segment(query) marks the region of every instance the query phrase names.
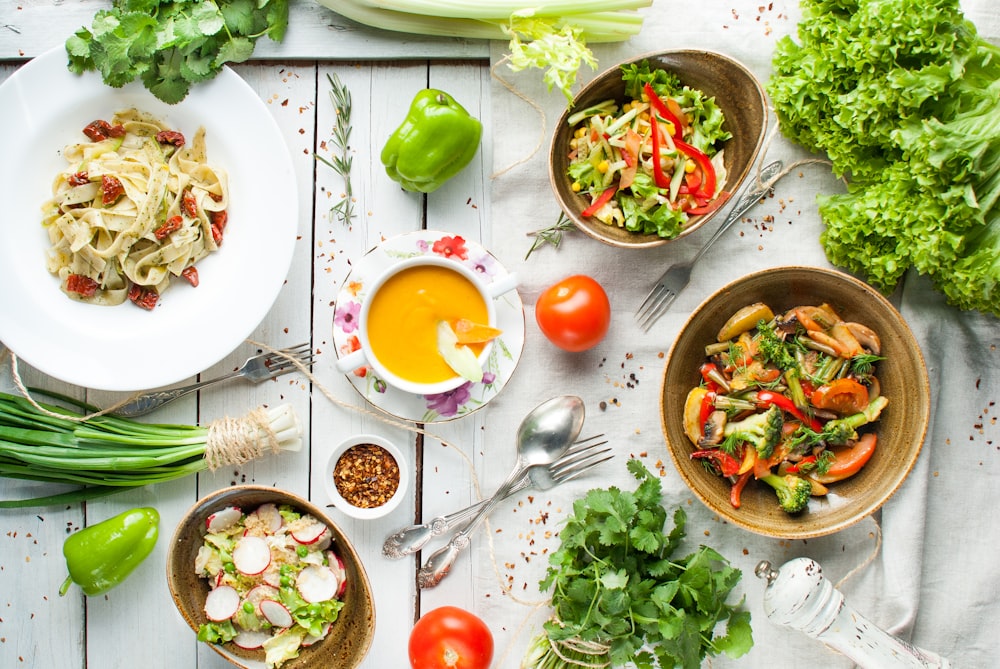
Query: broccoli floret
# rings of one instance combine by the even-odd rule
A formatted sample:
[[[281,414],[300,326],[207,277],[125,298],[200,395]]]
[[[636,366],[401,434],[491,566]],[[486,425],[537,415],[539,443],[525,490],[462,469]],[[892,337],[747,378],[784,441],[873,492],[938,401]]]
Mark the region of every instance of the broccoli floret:
[[[741,421],[727,423],[724,432],[724,441],[721,449],[732,453],[738,443],[745,442],[753,444],[760,458],[770,458],[776,444],[781,440],[783,423],[783,411],[776,405],[772,404],[766,412],[753,414]]]
[[[781,476],[777,474],[769,474],[759,479],[772,487],[777,495],[780,507],[787,513],[796,513],[805,509],[811,496],[812,486],[807,480],[791,474]]]
[[[881,412],[888,403],[888,399],[883,396],[878,396],[871,400],[866,408],[860,412],[843,418],[832,420],[825,424],[822,431],[819,435],[819,439],[830,445],[843,445],[858,438],[857,428],[877,420]]]

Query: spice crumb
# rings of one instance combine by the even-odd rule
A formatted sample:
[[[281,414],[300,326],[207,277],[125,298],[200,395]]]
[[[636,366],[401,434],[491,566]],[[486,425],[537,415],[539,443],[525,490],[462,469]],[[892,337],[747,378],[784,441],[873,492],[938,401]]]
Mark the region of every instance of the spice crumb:
[[[398,464],[392,455],[382,447],[375,444],[366,443],[352,446],[341,455],[334,468],[333,476],[337,490],[348,503],[359,508],[374,508],[384,505],[395,494],[400,482],[400,473]]]

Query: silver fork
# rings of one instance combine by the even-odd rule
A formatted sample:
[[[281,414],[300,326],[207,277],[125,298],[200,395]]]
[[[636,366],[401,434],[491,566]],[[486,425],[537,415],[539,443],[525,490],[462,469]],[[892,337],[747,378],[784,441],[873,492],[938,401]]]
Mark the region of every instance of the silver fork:
[[[170,402],[190,393],[234,378],[241,377],[255,383],[275,378],[298,369],[296,362],[308,367],[312,362],[314,356],[309,343],[305,342],[301,344],[274,352],[266,352],[248,358],[238,370],[218,377],[171,389],[153,391],[137,396],[114,411],[114,416],[133,417],[144,415]]]
[[[635,317],[643,331],[647,331],[669,308],[680,293],[689,283],[692,268],[718,239],[747,211],[759,202],[773,190],[773,183],[768,183],[781,171],[782,161],[775,161],[762,168],[759,176],[760,184],[749,186],[724,221],[712,236],[690,261],[673,264],[659,279],[636,311]]]
[[[607,440],[591,443],[602,438],[603,434],[578,441],[558,460],[551,465],[534,467],[511,488],[505,499],[528,488],[546,490],[586,474],[594,467],[614,457],[611,448],[597,449],[607,444]],[[398,559],[418,551],[432,538],[464,525],[487,501],[485,499],[468,507],[444,516],[437,517],[426,523],[403,528],[388,536],[383,545],[383,556],[392,559]]]

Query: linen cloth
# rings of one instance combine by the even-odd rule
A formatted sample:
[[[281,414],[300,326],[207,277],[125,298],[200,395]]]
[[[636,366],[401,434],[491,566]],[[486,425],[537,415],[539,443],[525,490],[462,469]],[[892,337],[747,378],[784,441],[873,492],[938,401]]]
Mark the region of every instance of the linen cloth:
[[[624,465],[627,456],[640,456],[649,468],[661,471],[666,508],[683,507],[688,515],[688,543],[714,546],[744,572],[738,591],[751,615],[756,646],[743,659],[714,658],[710,667],[851,667],[852,662],[799,632],[770,623],[760,605],[765,584],[752,573],[760,559],[778,566],[799,555],[816,559],[852,607],[884,629],[949,659],[954,667],[994,667],[1000,595],[1000,531],[990,504],[1000,473],[996,399],[1000,391],[997,319],[948,307],[926,279],[910,274],[892,298],[913,330],[925,357],[932,393],[932,420],[920,458],[902,487],[876,515],[832,536],[804,541],[778,541],[722,523],[686,487],[669,462],[659,424],[659,395],[665,355],[687,317],[711,292],[749,272],[786,263],[830,267],[818,240],[822,227],[814,196],[844,190],[825,165],[803,165],[777,183],[774,197],[754,209],[723,236],[693,273],[691,283],[661,320],[646,334],[633,321],[634,311],[661,272],[671,263],[694,256],[722,219],[680,241],[647,251],[615,249],[570,231],[559,247],[545,246],[526,258],[532,231],[552,225],[560,215],[547,176],[548,143],[566,100],[558,91],[547,91],[537,72],[512,73],[503,62],[506,45],[497,41],[491,48],[495,75],[491,89],[495,171],[491,195],[492,251],[520,277],[528,331],[520,366],[532,369],[531,380],[516,372],[504,392],[484,410],[487,441],[501,441],[531,408],[553,395],[578,394],[587,402],[586,434],[605,432],[618,456],[592,476],[502,507],[491,518],[491,532],[477,546],[477,603],[491,620],[512,621],[497,634],[497,668],[515,667],[549,611],[537,587],[549,553],[557,548],[559,523],[571,510],[572,501],[591,487],[635,487]],[[774,45],[782,36],[795,33],[800,8],[792,1],[711,3],[689,0],[654,0],[641,33],[625,44],[593,45],[600,71],[619,61],[656,50],[691,48],[717,50],[742,62],[765,84],[770,75]],[[565,353],[544,340],[535,323],[533,309],[539,293],[558,279],[578,272],[592,276],[607,288],[614,312],[610,332],[601,345],[585,353]],[[1000,40],[1000,9],[993,0],[967,0],[962,7],[988,40]],[[777,133],[758,162],[782,159],[787,165],[810,156]],[[484,490],[491,491],[504,472],[481,476]],[[595,75],[584,68],[580,84]]]

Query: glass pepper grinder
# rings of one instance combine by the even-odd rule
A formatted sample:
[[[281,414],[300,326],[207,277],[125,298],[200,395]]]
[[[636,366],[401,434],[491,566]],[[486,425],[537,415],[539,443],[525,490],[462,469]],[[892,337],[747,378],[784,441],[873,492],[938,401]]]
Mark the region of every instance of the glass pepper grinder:
[[[864,669],[950,669],[950,662],[934,653],[916,647],[884,631],[846,604],[843,594],[823,576],[821,566],[810,558],[795,558],[775,570],[767,560],[759,562],[754,572],[758,577],[767,581],[763,602],[764,612],[772,622],[799,630],[847,657]]]

